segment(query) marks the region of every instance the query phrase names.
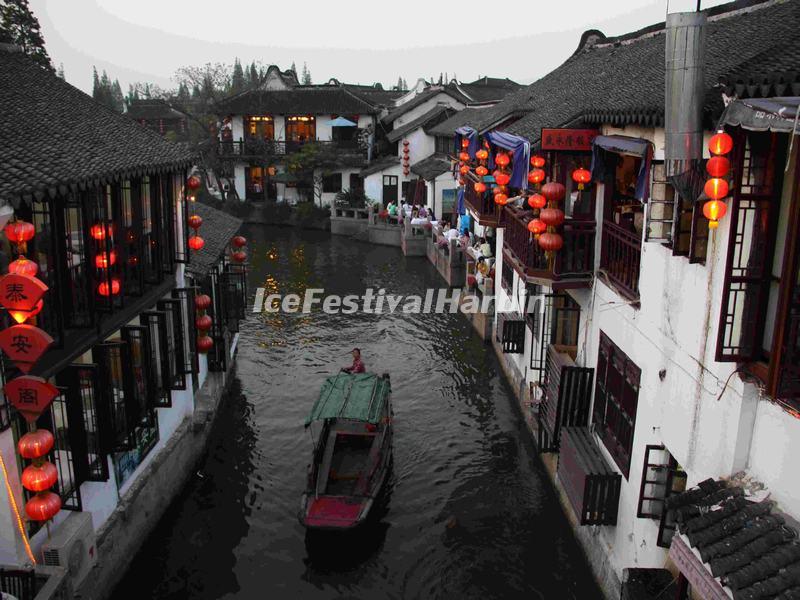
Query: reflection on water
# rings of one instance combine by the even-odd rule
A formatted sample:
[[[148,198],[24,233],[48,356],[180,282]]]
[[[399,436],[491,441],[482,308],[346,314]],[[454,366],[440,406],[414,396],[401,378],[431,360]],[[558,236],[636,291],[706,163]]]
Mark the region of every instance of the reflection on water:
[[[248,322],[242,326],[236,375],[213,433],[207,457],[141,552],[117,592],[125,597],[160,598],[387,598],[534,598],[591,600],[600,597],[550,487],[493,356],[459,315],[355,314],[351,315],[248,313]],[[394,466],[382,504],[365,530],[346,535],[308,535],[296,519],[313,442],[302,425],[324,378],[349,362],[349,350],[355,345],[361,346],[368,369],[392,374],[395,421]],[[308,288],[324,288],[328,294],[362,294],[367,287],[384,288],[388,294],[414,294],[443,284],[424,258],[404,258],[398,249],[374,247],[322,233],[255,227],[245,234],[250,238],[250,292],[260,285],[268,293],[303,293]]]

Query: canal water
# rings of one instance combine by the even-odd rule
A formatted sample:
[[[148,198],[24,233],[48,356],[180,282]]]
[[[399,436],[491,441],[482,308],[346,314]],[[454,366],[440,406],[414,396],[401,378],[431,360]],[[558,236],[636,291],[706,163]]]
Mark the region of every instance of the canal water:
[[[492,351],[482,343],[462,316],[455,314],[253,314],[248,310],[247,322],[242,324],[235,376],[213,432],[207,456],[132,564],[114,598],[410,599],[595,599],[601,597],[550,485]],[[312,446],[303,422],[325,378],[350,362],[348,350],[359,345],[368,370],[391,373],[395,419],[394,468],[377,521],[356,535],[307,539],[296,517]],[[324,288],[328,294],[362,294],[368,286],[396,294],[421,294],[424,289],[442,287],[442,280],[425,258],[405,258],[398,248],[380,248],[321,232],[255,227],[245,232],[250,242],[250,297],[259,286],[276,293],[303,293],[306,288]]]

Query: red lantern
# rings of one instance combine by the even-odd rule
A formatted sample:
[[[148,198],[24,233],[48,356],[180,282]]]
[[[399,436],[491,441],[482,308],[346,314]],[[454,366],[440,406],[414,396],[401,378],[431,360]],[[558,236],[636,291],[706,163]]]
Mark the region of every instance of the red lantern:
[[[706,165],[707,171],[711,177],[717,178],[721,178],[728,174],[730,167],[730,163],[729,159],[723,156],[714,156],[708,160]]]
[[[32,432],[28,432],[21,436],[18,442],[18,450],[20,455],[26,459],[37,459],[47,455],[52,449],[54,445],[54,436],[50,431],[43,429],[38,429]]]
[[[707,180],[704,187],[705,194],[712,200],[719,200],[726,197],[729,191],[729,186],[727,180],[719,178],[712,178]]]
[[[476,193],[482,194],[486,191],[487,187],[483,182],[478,182],[474,184],[474,189]]]
[[[530,160],[531,165],[536,168],[540,168],[544,167],[545,164],[545,160],[542,156],[538,155],[533,155]]]
[[[195,306],[197,310],[204,310],[208,309],[211,305],[212,301],[211,297],[205,294],[202,294],[195,297]]]
[[[541,219],[535,218],[528,222],[527,227],[529,231],[536,236],[540,235],[545,231],[547,226]]]
[[[127,261],[128,265],[133,266],[135,266],[139,264],[139,260],[137,256],[130,256]]]
[[[234,262],[241,263],[245,262],[247,258],[247,256],[246,252],[242,251],[237,251],[232,253],[231,257]]]
[[[556,227],[562,224],[565,217],[564,212],[556,208],[543,208],[540,213],[540,219],[548,226]]]
[[[494,178],[498,185],[508,185],[510,182],[510,174],[505,171],[497,170],[493,174]]]
[[[43,300],[39,300],[33,307],[31,310],[11,309],[8,311],[16,323],[21,324],[25,322],[26,320],[35,316],[40,313],[43,308]]]
[[[538,241],[540,248],[546,252],[554,252],[560,250],[563,246],[563,239],[559,234],[546,232],[539,235]]]
[[[494,200],[497,205],[503,206],[507,204],[508,202],[508,196],[504,193],[499,193],[494,196]]]
[[[410,173],[410,169],[406,168],[404,168],[403,171],[403,175],[408,176]]]
[[[19,258],[9,264],[8,271],[11,273],[28,277],[34,277],[38,272],[39,268],[36,262],[27,259],[23,256],[20,256]]]
[[[504,194],[508,194],[508,187],[505,185],[498,185],[494,186],[493,191],[496,194],[500,193]]]
[[[459,172],[463,175],[465,175],[469,173],[470,171],[470,167],[467,165],[462,165],[459,170]]]
[[[98,241],[105,240],[107,236],[109,239],[112,235],[111,225],[107,224],[103,224],[99,223],[94,225],[90,228],[90,234],[92,238]]]
[[[533,209],[543,209],[546,205],[546,198],[541,194],[532,194],[528,199],[529,206]]]
[[[467,275],[466,280],[468,289],[469,288],[473,288],[475,287],[477,282],[476,277],[475,275],[469,274],[471,275]]]
[[[201,315],[196,318],[196,328],[200,331],[204,332],[210,330],[213,324],[212,318],[208,315]]]
[[[26,243],[34,238],[35,232],[34,225],[28,222],[20,220],[16,220],[9,223],[5,226],[4,231],[9,242],[16,243],[14,244]]]
[[[544,170],[540,168],[533,168],[529,173],[528,177],[528,181],[532,184],[538,184],[544,181],[546,175]]]
[[[714,229],[718,227],[719,222],[725,215],[727,211],[727,207],[724,202],[717,200],[710,200],[705,203],[703,207],[703,214],[709,221],[709,228]]]
[[[495,158],[495,162],[498,166],[503,167],[508,166],[510,162],[510,158],[508,154],[504,152],[499,152]]]
[[[578,190],[583,190],[585,185],[591,181],[591,173],[586,169],[581,167],[572,172],[572,178],[578,185]]]
[[[231,243],[234,247],[238,248],[242,248],[243,247],[247,244],[247,239],[243,236],[239,235],[232,237]]]
[[[101,269],[105,269],[112,265],[116,264],[117,258],[117,254],[116,250],[112,250],[108,253],[100,253],[95,256],[95,264],[96,268]]]
[[[200,178],[196,175],[191,175],[187,180],[187,186],[189,190],[195,191],[199,190],[201,186],[202,182]]]
[[[34,492],[41,492],[47,490],[57,483],[58,479],[58,472],[56,467],[50,461],[45,461],[40,466],[34,465],[30,465],[25,468],[22,473],[21,479],[23,487],[29,491]]]
[[[464,162],[468,162],[470,159],[470,155],[466,152],[461,152],[459,155],[459,159]]]
[[[191,215],[188,219],[188,223],[189,227],[195,230],[199,229],[203,222],[203,218],[198,215]]]
[[[60,511],[62,503],[59,495],[50,491],[45,491],[36,494],[25,504],[25,512],[30,519],[36,521],[46,521],[51,519]]]
[[[729,153],[733,147],[733,140],[730,135],[723,131],[719,131],[710,138],[709,145],[709,150],[712,155],[723,155]]]
[[[462,138],[461,141],[461,147],[464,148],[468,148],[470,142],[469,141],[467,138]],[[406,144],[409,142],[403,142]]]
[[[557,182],[551,182],[544,185],[541,191],[549,203],[556,205],[564,199],[566,192],[564,185]]]
[[[107,297],[110,295],[115,295],[119,294],[121,288],[121,284],[119,278],[112,278],[110,284],[106,281],[101,282],[98,286],[98,293],[102,296]]]
[[[476,166],[475,172],[479,177],[483,177],[487,175],[488,174],[488,170],[485,166],[481,165],[477,167]]]
[[[476,158],[479,160],[487,160],[488,158],[488,151],[484,149],[481,149],[476,152]]]
[[[197,349],[199,353],[204,354],[210,351],[214,344],[213,339],[209,336],[205,335],[197,339]]]
[[[188,244],[191,249],[197,251],[201,250],[205,244],[203,238],[198,235],[195,235],[189,238]]]

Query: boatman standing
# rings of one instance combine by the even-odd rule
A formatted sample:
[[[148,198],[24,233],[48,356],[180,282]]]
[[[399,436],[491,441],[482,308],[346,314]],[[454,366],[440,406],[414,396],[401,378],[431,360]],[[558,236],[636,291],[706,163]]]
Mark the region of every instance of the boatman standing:
[[[361,359],[360,348],[354,348],[351,352],[353,359],[353,364],[349,367],[342,368],[342,371],[350,374],[363,373],[365,372],[365,368],[364,364]]]

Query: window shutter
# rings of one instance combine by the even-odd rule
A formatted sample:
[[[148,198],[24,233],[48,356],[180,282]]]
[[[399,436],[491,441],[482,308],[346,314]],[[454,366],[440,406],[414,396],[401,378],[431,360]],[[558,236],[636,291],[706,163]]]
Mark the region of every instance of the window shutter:
[[[181,301],[177,299],[164,299],[157,302],[158,310],[164,313],[165,320],[166,346],[167,351],[165,365],[168,370],[169,389],[176,390],[186,390],[186,380],[183,361],[185,355],[184,346],[184,322]]]
[[[127,361],[123,360],[123,350],[125,344],[118,342],[108,342],[93,346],[92,351],[99,367],[98,380],[101,392],[101,402],[103,407],[98,413],[101,418],[101,423],[107,422],[107,432],[101,438],[105,452],[117,452],[131,450],[135,444],[133,432],[140,417],[138,407],[131,404],[132,396],[126,386]]]
[[[181,364],[182,373],[186,374],[197,373],[199,370],[196,346],[197,330],[195,324],[195,311],[194,300],[195,294],[193,288],[179,288],[172,291],[172,296],[180,301],[183,322],[186,333],[184,337],[183,354]]]
[[[502,347],[504,353],[511,353],[520,354],[524,352],[525,326],[525,320],[506,318],[503,322],[502,339]]]
[[[647,216],[647,225],[645,229],[645,241],[672,244],[672,238],[676,196],[674,188],[667,181],[665,173],[665,166],[663,162],[653,163],[650,199],[646,206]]]
[[[151,355],[149,329],[146,325],[126,326],[121,329],[122,338],[126,343],[125,355],[127,367],[124,372],[125,400],[126,409],[129,414],[130,430],[132,435],[137,426],[144,424],[151,424],[155,422],[155,416],[152,410],[153,403],[149,399],[157,394],[155,387],[154,378],[151,373],[152,366],[149,359]]]
[[[140,314],[141,321],[146,324],[148,330],[150,359],[150,373],[153,384],[152,388],[153,392],[149,398],[151,407],[158,408],[166,408],[171,407],[171,395],[170,391],[171,385],[168,355],[169,351],[166,313],[159,311],[147,311]]]

